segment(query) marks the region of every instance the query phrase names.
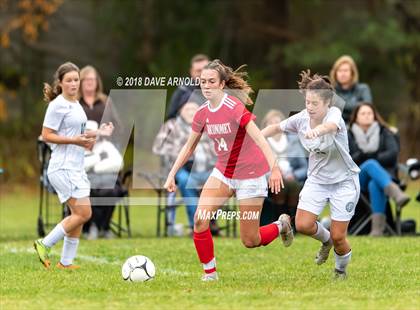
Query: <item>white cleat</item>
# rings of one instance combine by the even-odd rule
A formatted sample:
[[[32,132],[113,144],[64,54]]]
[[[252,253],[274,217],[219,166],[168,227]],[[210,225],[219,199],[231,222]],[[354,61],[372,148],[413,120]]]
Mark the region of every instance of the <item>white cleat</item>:
[[[208,274],[206,273],[202,276],[201,280],[204,282],[211,281],[217,281],[218,279],[218,275],[216,271]]]
[[[292,243],[294,238],[294,235],[292,227],[290,221],[290,216],[286,214],[281,214],[278,220],[281,224],[280,237],[285,247],[289,247]]]
[[[322,244],[320,249],[316,256],[315,260],[316,264],[320,265],[325,263],[327,260],[329,256],[329,253],[333,245],[332,241],[330,238],[327,242],[323,243]]]

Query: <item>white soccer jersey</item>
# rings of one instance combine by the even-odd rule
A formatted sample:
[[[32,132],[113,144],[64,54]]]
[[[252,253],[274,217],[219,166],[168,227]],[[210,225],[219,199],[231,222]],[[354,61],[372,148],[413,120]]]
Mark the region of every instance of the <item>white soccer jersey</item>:
[[[45,127],[55,130],[59,136],[72,137],[82,134],[84,131],[87,117],[79,102],[71,102],[66,100],[61,94],[49,103],[46,113],[43,125]],[[84,171],[84,148],[73,144],[51,144],[52,152],[48,168],[48,174],[60,169]]]
[[[288,132],[297,133],[302,144],[309,152],[308,180],[321,184],[332,184],[340,182],[361,171],[352,159],[349,153],[347,130],[344,121],[341,116],[341,111],[336,107],[330,107],[322,123],[331,122],[337,125],[339,131],[334,135],[330,134],[319,137],[315,139],[305,139],[305,133],[310,129],[310,117],[306,109],[294,115],[280,123],[280,130]]]

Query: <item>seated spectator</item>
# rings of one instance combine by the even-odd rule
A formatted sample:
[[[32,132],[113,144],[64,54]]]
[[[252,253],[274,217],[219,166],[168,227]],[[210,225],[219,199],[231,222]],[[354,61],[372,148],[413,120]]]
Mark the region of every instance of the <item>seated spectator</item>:
[[[286,213],[293,216],[295,213],[299,198],[299,193],[307,176],[307,170],[308,166],[305,152],[299,141],[298,136],[283,133],[269,138],[266,138],[277,158],[278,162],[283,178],[285,187],[280,193],[276,194],[269,192],[268,196],[265,200],[261,216],[261,226],[278,219],[281,213]],[[284,115],[278,110],[270,110],[265,116],[262,121],[261,127],[263,128],[272,124],[278,124],[285,119]]]
[[[193,229],[194,219],[194,215],[198,204],[199,190],[208,178],[211,172],[215,162],[215,156],[211,140],[205,135],[198,145],[195,152],[185,165],[178,171],[175,178],[179,189],[185,201],[190,229]],[[153,152],[161,156],[164,164],[164,175],[167,175],[181,149],[187,140],[191,130],[191,125],[195,113],[199,107],[193,95],[181,108],[176,118],[169,119],[161,127],[153,145]],[[170,225],[175,225],[175,210],[169,215]]]
[[[342,116],[346,124],[349,122],[352,112],[356,107],[359,104],[363,102],[368,103],[372,103],[372,97],[370,89],[367,84],[359,83],[359,75],[357,67],[352,57],[345,55],[336,60],[330,73],[330,77],[332,84],[335,88],[336,94],[345,101]]]
[[[397,174],[397,163],[399,150],[399,146],[395,134],[391,131],[389,127],[378,113],[373,105],[367,103],[363,103],[355,108],[349,123],[350,129],[348,134],[350,153],[355,163],[359,165],[361,169],[359,177],[360,179],[361,190],[368,193],[372,207],[373,216],[370,236],[379,236],[383,235],[386,221],[385,212],[387,201],[387,196],[392,198],[399,207],[402,207],[409,202],[409,198],[399,187],[394,181],[398,179]]]
[[[105,205],[94,205],[94,197],[102,196],[105,197],[120,197],[118,185],[113,189],[107,189],[108,185],[114,186],[115,176],[122,168],[123,164],[123,160],[122,156],[116,147],[104,137],[99,137],[91,150],[86,150],[84,163],[87,174],[92,186],[91,194],[92,198],[92,216],[89,222],[85,224],[88,228],[87,240],[93,240],[98,238],[101,234],[106,238],[112,238],[113,234],[110,228],[110,224],[115,206],[115,204]],[[94,121],[87,121],[85,129],[87,133],[98,129],[98,124]]]

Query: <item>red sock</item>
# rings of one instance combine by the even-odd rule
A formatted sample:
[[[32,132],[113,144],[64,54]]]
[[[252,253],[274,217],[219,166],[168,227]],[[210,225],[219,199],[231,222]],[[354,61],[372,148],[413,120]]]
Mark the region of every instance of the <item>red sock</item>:
[[[202,264],[207,264],[211,262],[214,258],[214,248],[213,241],[210,229],[209,227],[207,230],[200,233],[198,233],[194,231],[193,236],[194,242],[199,259]],[[216,271],[215,265],[214,263],[214,267],[208,269],[204,268],[205,273],[210,273]]]
[[[270,243],[279,236],[279,229],[277,224],[273,223],[271,223],[271,224],[260,227],[260,236],[261,242],[262,243],[259,244],[264,246],[269,244]]]

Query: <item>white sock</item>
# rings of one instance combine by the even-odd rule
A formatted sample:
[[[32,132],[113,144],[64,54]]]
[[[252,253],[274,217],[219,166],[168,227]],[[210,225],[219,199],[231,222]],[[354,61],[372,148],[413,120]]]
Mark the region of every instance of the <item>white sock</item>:
[[[272,222],[278,226],[279,234],[281,234],[283,229],[283,225],[281,221],[280,220],[276,220],[278,221]]]
[[[44,239],[43,237],[42,243],[47,247],[52,247],[66,235],[66,233],[61,223],[58,223],[54,228]]]
[[[317,230],[315,234],[311,236],[313,238],[322,242],[323,243],[325,243],[330,240],[330,233],[322,224],[317,221],[316,223],[317,225]]]
[[[342,271],[344,272],[351,259],[352,252],[350,249],[350,252],[341,256],[334,252],[335,256],[335,268],[340,271]]]
[[[64,237],[64,242],[60,261],[62,265],[66,266],[72,264],[74,259],[76,255],[79,242],[79,238],[66,237],[68,236]]]
[[[214,257],[211,261],[205,264],[201,264],[203,265],[203,268],[205,271],[215,269],[216,267],[216,260]]]

